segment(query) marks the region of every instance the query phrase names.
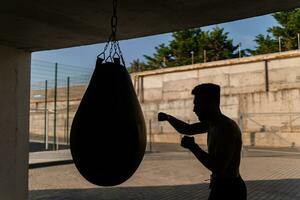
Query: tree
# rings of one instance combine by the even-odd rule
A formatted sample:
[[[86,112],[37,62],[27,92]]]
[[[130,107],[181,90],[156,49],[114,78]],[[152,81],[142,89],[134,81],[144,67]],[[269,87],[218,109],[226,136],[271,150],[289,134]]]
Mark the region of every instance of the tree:
[[[202,32],[200,28],[197,28],[193,29],[189,29],[176,32],[172,33],[173,39],[170,43],[169,46],[171,56],[170,56],[172,59],[170,63],[169,62],[169,66],[177,66],[191,64],[191,52],[193,52],[195,56],[194,57],[195,62],[198,62],[199,48],[199,39],[200,35]]]
[[[280,36],[281,38],[281,50],[284,51],[296,49],[298,48],[297,35],[300,31],[300,8],[289,11],[278,12],[272,15],[278,23],[279,25],[271,27],[267,30],[268,34],[266,36],[260,35],[256,36],[255,40],[258,46],[253,50],[248,51],[253,55],[268,53],[278,52],[279,49],[278,44]]]
[[[168,63],[171,62],[172,62],[172,57],[171,53],[170,48],[163,43],[156,47],[155,48],[155,52],[152,57],[147,55],[144,55],[144,57],[147,61],[147,69],[156,69],[160,68],[165,67],[170,64]]]
[[[236,52],[238,45],[233,45],[233,40],[228,38],[228,32],[224,32],[224,29],[217,26],[210,31],[203,31],[199,28],[189,29],[176,32],[172,34],[173,39],[170,41],[169,45],[161,44],[155,48],[155,52],[152,56],[144,55],[148,69],[155,69],[165,67],[170,67],[191,64],[192,60],[192,52],[194,59],[194,63],[204,62],[204,51],[206,51],[206,61],[212,61],[231,58],[238,57],[238,52]],[[242,51],[243,55],[245,54],[245,51]]]
[[[133,60],[130,64],[130,67],[127,68],[129,73],[144,71],[146,68],[147,67],[145,63],[140,61],[139,59],[135,59],[137,60]]]
[[[224,32],[224,29],[217,26],[211,31],[206,33],[207,36],[199,38],[203,40],[199,41],[203,45],[203,49],[205,49],[207,53],[207,60],[210,61],[225,60],[223,59],[235,58],[239,56],[237,51],[236,53],[237,48],[238,50],[238,45],[233,45],[233,40],[228,38],[228,32]]]
[[[259,34],[260,35],[256,36],[255,41],[258,45],[255,50],[248,49],[248,52],[252,55],[258,55],[262,54],[273,53],[278,52],[278,41],[271,36],[269,35],[263,36],[265,35]]]
[[[275,26],[268,29],[268,32],[272,33],[275,37],[275,38],[282,37],[282,49],[285,50],[289,50],[296,49],[298,48],[297,39],[297,34],[300,33],[300,10],[299,8],[291,11],[281,12],[275,13],[273,16],[279,24],[279,26]]]

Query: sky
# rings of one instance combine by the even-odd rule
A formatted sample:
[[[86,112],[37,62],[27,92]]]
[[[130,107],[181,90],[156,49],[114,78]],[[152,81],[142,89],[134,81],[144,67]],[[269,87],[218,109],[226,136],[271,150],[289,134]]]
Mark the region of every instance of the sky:
[[[105,43],[89,45],[61,49],[55,50],[34,52],[32,55],[32,59],[59,63],[78,66],[90,67],[94,67],[96,58],[97,55],[102,52]],[[229,37],[233,39],[234,44],[239,44],[241,41],[242,49],[247,48],[254,48],[255,44],[254,40],[256,35],[261,34],[266,34],[267,29],[272,26],[277,25],[277,23],[271,15],[266,15],[262,16],[256,17],[219,24],[217,26],[224,28],[225,32],[229,32]],[[126,65],[129,66],[133,59],[137,59],[144,60],[143,55],[152,55],[155,51],[155,47],[162,43],[168,44],[172,37],[172,33],[165,33],[167,34],[162,34],[139,38],[126,40],[121,40],[120,45]],[[210,30],[217,25],[211,25],[213,26],[200,27],[204,30]]]

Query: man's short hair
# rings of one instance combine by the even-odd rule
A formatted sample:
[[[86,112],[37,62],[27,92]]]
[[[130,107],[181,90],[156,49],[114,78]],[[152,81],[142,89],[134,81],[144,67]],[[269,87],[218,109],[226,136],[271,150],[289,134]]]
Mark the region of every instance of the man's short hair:
[[[210,83],[205,83],[203,84],[198,85],[192,90],[192,94],[196,96],[194,97],[203,97],[208,98],[208,100],[218,104],[219,106],[220,104],[220,86],[216,84]]]

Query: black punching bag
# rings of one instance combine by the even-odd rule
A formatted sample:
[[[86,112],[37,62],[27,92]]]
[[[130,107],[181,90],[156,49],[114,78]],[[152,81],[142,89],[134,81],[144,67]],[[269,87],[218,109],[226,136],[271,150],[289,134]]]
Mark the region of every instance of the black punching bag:
[[[129,75],[125,67],[119,64],[113,63],[102,63],[102,59],[98,58],[94,72],[74,118],[71,129],[70,142],[71,153],[75,164],[81,175],[91,183],[101,186],[112,186],[122,183],[131,177],[138,167],[143,158],[146,145],[146,131],[144,119],[142,111]]]

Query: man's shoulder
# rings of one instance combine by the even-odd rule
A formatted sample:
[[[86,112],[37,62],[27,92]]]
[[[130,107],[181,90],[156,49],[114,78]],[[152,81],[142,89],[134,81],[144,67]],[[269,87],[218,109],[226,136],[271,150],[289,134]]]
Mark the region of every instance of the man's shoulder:
[[[222,118],[221,122],[219,124],[219,128],[223,129],[225,132],[229,134],[230,133],[240,134],[241,132],[239,127],[237,123],[232,119],[224,115]]]
[[[230,126],[228,127],[233,126],[233,127],[238,125],[237,124],[233,119],[232,119],[225,115],[224,115],[220,118],[219,123],[219,125],[222,126]]]

